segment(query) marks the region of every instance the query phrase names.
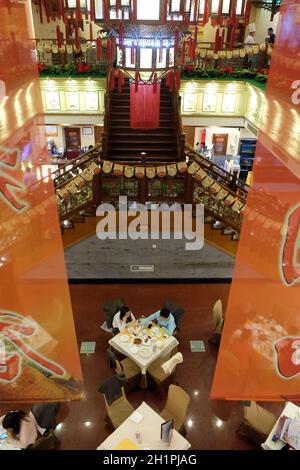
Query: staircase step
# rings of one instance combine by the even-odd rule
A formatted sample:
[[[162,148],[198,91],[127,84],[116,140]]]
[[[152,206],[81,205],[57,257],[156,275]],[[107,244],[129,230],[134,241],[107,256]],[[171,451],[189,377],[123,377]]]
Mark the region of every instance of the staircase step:
[[[167,142],[160,140],[147,139],[135,140],[134,140],[115,139],[115,138],[110,142],[111,145],[116,146],[116,145],[121,147],[122,146],[138,146],[142,145],[153,146],[153,148],[156,148],[156,146],[167,147],[169,146],[168,142]],[[174,147],[174,139],[172,142]]]

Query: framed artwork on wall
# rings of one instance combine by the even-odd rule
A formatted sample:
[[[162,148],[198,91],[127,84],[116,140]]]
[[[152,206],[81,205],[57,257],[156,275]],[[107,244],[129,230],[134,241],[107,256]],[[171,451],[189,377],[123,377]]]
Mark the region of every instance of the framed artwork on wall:
[[[97,91],[89,91],[85,93],[86,110],[91,111],[97,111],[99,110],[99,106],[98,93]]]
[[[58,130],[57,126],[53,125],[46,125],[45,128],[45,132],[47,137],[57,137],[58,135]]]
[[[204,93],[203,100],[203,112],[214,112],[216,111],[217,99],[217,94],[215,93]]]
[[[183,106],[183,111],[186,112],[196,112],[197,108],[197,93],[184,93]]]
[[[222,112],[229,113],[231,113],[235,112],[236,102],[236,95],[227,93],[225,93],[223,94],[222,107]]]
[[[79,96],[78,91],[67,91],[66,93],[65,91],[66,103],[66,108],[69,110],[73,111],[77,111],[80,109],[79,104]]]
[[[49,110],[60,110],[60,105],[59,92],[57,91],[45,91],[45,95],[46,109]]]
[[[82,130],[82,134],[85,135],[93,135],[93,128],[91,127],[83,127]]]

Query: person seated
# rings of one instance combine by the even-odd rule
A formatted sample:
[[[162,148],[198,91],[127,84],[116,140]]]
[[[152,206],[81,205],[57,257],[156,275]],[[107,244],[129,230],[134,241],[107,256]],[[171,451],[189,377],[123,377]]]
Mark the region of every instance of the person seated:
[[[176,325],[174,317],[168,308],[162,308],[162,309],[145,318],[141,319],[141,324],[144,325],[148,325],[151,321],[154,322],[168,334],[172,336],[176,328]]]
[[[28,415],[25,411],[21,410],[16,410],[8,413],[0,418],[0,424],[6,431],[7,435],[6,442],[14,447],[21,449],[26,449],[35,442],[38,436],[38,429],[36,421],[33,415],[31,414]]]
[[[124,331],[128,323],[135,321],[135,317],[131,311],[127,306],[122,306],[119,312],[117,312],[113,318],[112,326],[113,328],[113,334],[115,335],[119,333]]]

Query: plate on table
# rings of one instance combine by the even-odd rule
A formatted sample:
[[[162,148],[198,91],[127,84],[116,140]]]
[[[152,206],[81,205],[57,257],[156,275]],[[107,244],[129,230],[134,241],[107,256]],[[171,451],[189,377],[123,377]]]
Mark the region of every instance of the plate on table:
[[[156,333],[160,332],[160,330],[157,326],[153,326],[151,329],[154,334],[158,334]]]
[[[142,344],[143,340],[141,338],[137,337],[133,339],[132,344],[136,346],[140,346]]]
[[[128,342],[129,342],[130,339],[128,335],[124,334],[120,336],[120,340],[125,343]]]
[[[140,349],[140,352],[141,356],[146,358],[150,357],[152,353],[152,349],[148,347],[144,346]]]
[[[139,352],[139,348],[137,346],[133,345],[130,347],[130,352],[133,354],[137,354]]]

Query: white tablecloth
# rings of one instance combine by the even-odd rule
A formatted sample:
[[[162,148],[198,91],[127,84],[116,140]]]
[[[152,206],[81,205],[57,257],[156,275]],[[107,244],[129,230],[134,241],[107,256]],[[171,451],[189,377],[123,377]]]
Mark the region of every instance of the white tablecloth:
[[[274,426],[269,435],[266,441],[262,444],[262,448],[265,450],[280,450],[287,444],[280,440],[276,442],[272,441],[272,438],[275,433],[279,420],[283,415],[288,417],[291,418],[295,418],[296,416],[300,416],[300,408],[292,403],[288,402],[285,407]]]
[[[99,450],[112,450],[125,438],[129,439],[134,444],[139,447],[140,450],[188,450],[191,446],[189,442],[174,429],[170,445],[164,443],[160,440],[161,424],[165,420],[146,403],[144,402],[135,410],[144,416],[139,425],[132,421],[129,417],[96,449]],[[140,431],[141,443],[138,443],[135,435],[136,431]]]
[[[134,361],[141,369],[141,374],[146,374],[147,368],[156,360],[161,357],[167,356],[173,349],[177,347],[179,343],[175,337],[171,336],[167,339],[163,341],[163,345],[162,349],[157,348],[149,357],[143,357],[140,353],[134,354],[130,351],[131,342],[125,343],[121,340],[122,333],[120,333],[113,338],[108,342],[113,348],[125,355]]]

